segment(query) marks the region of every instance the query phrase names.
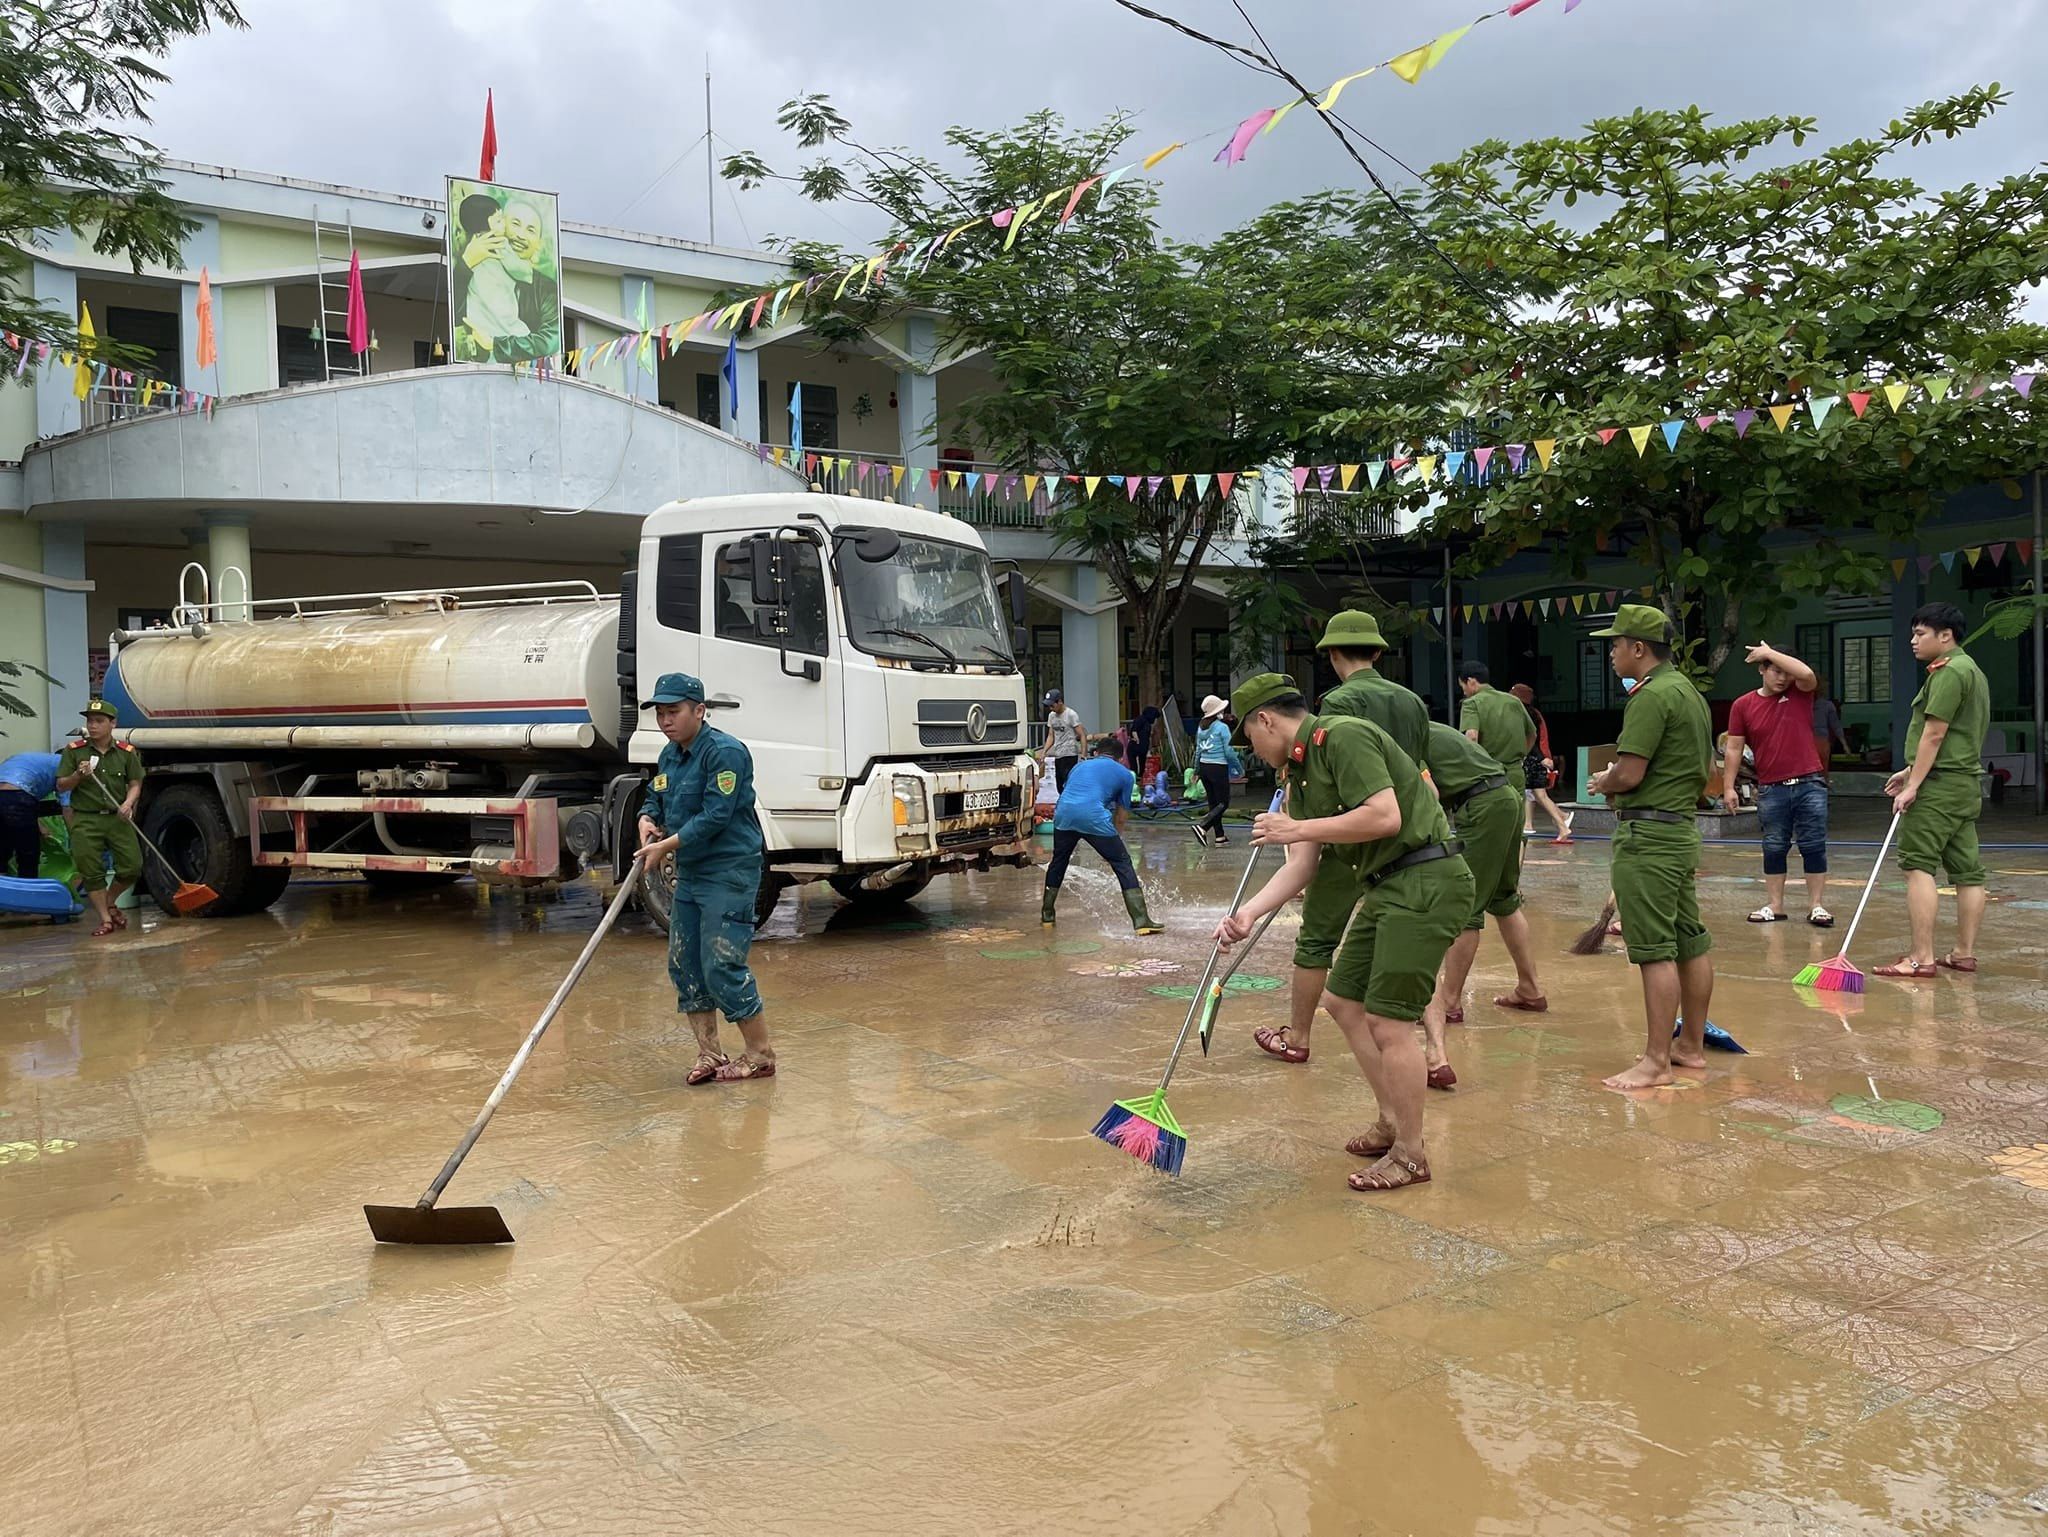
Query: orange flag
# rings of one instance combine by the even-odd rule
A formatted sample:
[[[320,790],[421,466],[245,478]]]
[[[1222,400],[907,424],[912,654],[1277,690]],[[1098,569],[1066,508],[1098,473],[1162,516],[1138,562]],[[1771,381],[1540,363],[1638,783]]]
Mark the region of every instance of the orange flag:
[[[196,364],[202,369],[214,366],[218,360],[209,271],[203,265],[199,283],[196,309],[197,323]]]

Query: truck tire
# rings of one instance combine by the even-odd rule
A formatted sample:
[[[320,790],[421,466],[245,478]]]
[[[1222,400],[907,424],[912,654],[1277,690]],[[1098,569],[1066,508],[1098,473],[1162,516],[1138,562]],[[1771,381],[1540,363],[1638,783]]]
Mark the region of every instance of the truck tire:
[[[176,869],[174,874],[164,868],[164,861],[144,851],[144,883],[159,907],[173,913],[172,899],[180,878],[211,886],[220,898],[197,912],[196,916],[225,917],[262,910],[276,900],[289,881],[289,868],[253,865],[246,837],[235,834],[215,793],[195,785],[178,784],[153,797],[143,815],[142,830]]]
[[[827,877],[831,888],[848,903],[878,908],[894,907],[906,904],[926,889],[933,877],[929,864],[922,864],[905,879],[879,891],[868,890],[861,885],[862,876],[852,873]]]
[[[668,934],[675,886],[673,857],[664,860],[644,877],[635,898],[642,910],[662,934]],[[754,926],[757,930],[764,925],[790,883],[788,877],[765,868],[755,899]]]
[[[368,869],[361,872],[365,882],[375,896],[398,896],[414,894],[452,884],[461,878],[460,873],[443,871],[401,871]]]

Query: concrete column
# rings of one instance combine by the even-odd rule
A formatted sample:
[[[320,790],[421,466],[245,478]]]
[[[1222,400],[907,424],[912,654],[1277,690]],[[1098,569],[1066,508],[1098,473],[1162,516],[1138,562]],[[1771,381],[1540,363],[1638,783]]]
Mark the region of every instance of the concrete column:
[[[213,395],[223,394],[221,362],[202,370],[198,363],[199,322],[197,312],[199,289],[196,279],[181,284],[180,319],[181,378],[172,382]],[[223,330],[223,296],[218,284],[222,268],[218,220],[214,214],[193,212],[198,225],[185,239],[183,264],[187,272],[195,273],[205,267],[213,286],[213,328],[217,353]]]
[[[249,531],[251,519],[247,513],[233,510],[208,510],[202,515],[207,537],[205,560],[213,602],[224,605],[216,611],[222,621],[245,620],[252,616],[247,601],[254,594],[243,578],[254,584]]]
[[[759,443],[768,441],[762,436],[760,374],[760,355],[758,349],[741,348],[736,355],[738,410],[736,418],[725,423],[732,435],[746,442]],[[721,400],[721,413],[725,412],[730,404],[730,400]]]
[[[1905,767],[1904,746],[1910,723],[1912,701],[1919,687],[1922,669],[1910,650],[1910,616],[1923,603],[1924,584],[1915,558],[1907,551],[1904,575],[1894,581],[1891,592],[1891,616],[1890,741],[1894,768]],[[1838,690],[1842,681],[1836,678],[1833,683]]]
[[[906,475],[913,504],[935,510],[939,501],[924,472],[938,464],[938,395],[936,374],[931,371],[937,352],[937,324],[930,317],[912,316],[906,320],[906,346],[914,365],[899,369],[897,377],[899,452],[910,469]]]
[[[1062,688],[1068,705],[1079,713],[1089,730],[1100,731],[1106,718],[1102,693],[1102,679],[1105,662],[1101,616],[1062,609]],[[1082,604],[1093,605],[1104,595],[1101,577],[1092,566],[1076,568],[1074,597]],[[1113,667],[1115,656],[1113,629],[1106,662]]]
[[[53,352],[50,359],[36,366],[37,435],[42,439],[78,430],[83,422],[82,403],[75,397],[73,372],[61,366]],[[79,316],[77,280],[74,272],[37,259],[33,264],[33,289],[36,302],[70,317],[75,323]],[[95,328],[104,330],[105,316],[95,318]]]
[[[45,667],[57,682],[48,687],[48,724],[55,742],[77,725],[91,689],[88,657],[87,594],[43,589]],[[42,570],[48,576],[78,579],[85,578],[84,529],[80,522],[52,522],[42,523]]]
[[[621,280],[621,314],[634,329],[640,325],[639,316],[645,312],[650,325],[655,323],[654,311],[653,279],[635,274],[625,274]],[[641,365],[637,347],[625,353],[622,363],[625,394],[652,403],[658,402],[658,380],[654,371]]]

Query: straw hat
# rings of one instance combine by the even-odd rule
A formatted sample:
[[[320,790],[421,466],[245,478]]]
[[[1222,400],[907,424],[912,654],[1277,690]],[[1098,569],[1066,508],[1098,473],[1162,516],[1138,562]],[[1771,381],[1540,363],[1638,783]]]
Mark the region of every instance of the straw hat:
[[[1201,718],[1204,724],[1223,715],[1229,708],[1228,701],[1214,694],[1204,697],[1201,706]]]

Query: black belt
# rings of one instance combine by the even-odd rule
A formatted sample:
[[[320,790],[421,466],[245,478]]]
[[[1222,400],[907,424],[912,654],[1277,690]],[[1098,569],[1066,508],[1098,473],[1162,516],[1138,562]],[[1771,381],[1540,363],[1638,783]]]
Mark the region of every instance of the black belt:
[[[1817,771],[1816,773],[1804,774],[1766,783],[1763,788],[1798,785],[1807,782],[1822,780],[1825,776]]]
[[[1429,845],[1413,850],[1378,870],[1365,876],[1364,883],[1369,887],[1375,887],[1393,874],[1406,868],[1455,856],[1461,854],[1464,846],[1461,841],[1454,839],[1447,842]]]
[[[1442,806],[1447,813],[1453,812],[1478,795],[1509,785],[1509,775],[1501,773],[1479,781],[1444,801]]]
[[[1651,821],[1683,825],[1695,821],[1695,817],[1654,809],[1642,808],[1640,809],[1621,809],[1616,812],[1617,821]]]

